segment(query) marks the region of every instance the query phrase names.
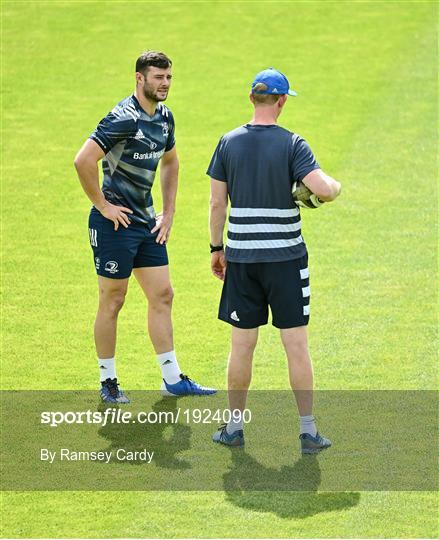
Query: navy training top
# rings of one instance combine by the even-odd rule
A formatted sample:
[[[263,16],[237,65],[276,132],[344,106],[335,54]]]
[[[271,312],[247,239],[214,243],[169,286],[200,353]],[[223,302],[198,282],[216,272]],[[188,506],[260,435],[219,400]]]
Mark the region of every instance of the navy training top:
[[[102,119],[95,130],[90,136],[102,149],[105,153],[102,165],[104,175],[102,190],[105,198],[113,204],[130,208],[133,212],[129,219],[135,222],[147,224],[154,220],[155,216],[151,191],[159,161],[163,154],[172,149],[175,144],[175,125],[172,113],[164,104],[159,103],[153,116],[148,115],[141,107],[136,97],[132,95],[118,103],[106,117]]]
[[[306,254],[306,247],[301,232],[300,210],[292,198],[292,186],[295,181],[302,180],[309,172],[320,168],[307,142],[298,135],[276,125],[256,125],[246,124],[226,134],[220,139],[206,173],[214,179],[226,182],[231,205],[228,223],[228,230],[226,248],[226,260],[233,262],[255,263],[260,262],[278,262],[298,258]]]

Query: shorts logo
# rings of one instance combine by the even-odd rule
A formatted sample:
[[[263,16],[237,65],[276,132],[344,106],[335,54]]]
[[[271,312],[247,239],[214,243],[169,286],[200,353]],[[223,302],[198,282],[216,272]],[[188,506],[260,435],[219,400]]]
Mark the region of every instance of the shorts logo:
[[[89,231],[90,243],[92,247],[97,247],[97,230],[95,229],[89,228]]]
[[[230,314],[230,318],[235,321],[238,322],[241,320],[239,318],[236,311],[234,311]]]
[[[115,261],[108,261],[106,262],[104,270],[107,272],[114,274],[118,272],[118,263]]]
[[[96,257],[95,260],[95,266],[96,270],[99,270],[100,266],[100,261],[99,257]]]

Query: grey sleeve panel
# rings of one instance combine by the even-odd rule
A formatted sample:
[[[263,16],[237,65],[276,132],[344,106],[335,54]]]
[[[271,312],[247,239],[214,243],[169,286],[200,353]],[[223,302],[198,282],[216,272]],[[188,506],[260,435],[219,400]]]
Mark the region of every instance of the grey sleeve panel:
[[[136,121],[131,117],[126,114],[115,114],[113,110],[104,118],[100,122],[89,138],[95,141],[102,149],[106,154],[118,143],[123,140],[125,140],[134,135],[136,130]]]
[[[206,174],[215,179],[220,181],[227,182],[227,179],[224,162],[224,145],[223,138],[221,138],[215,150],[208,168]]]
[[[292,150],[290,168],[292,181],[300,181],[308,174],[314,170],[319,169],[320,167],[311,149],[306,141],[302,138],[296,135],[292,135]]]

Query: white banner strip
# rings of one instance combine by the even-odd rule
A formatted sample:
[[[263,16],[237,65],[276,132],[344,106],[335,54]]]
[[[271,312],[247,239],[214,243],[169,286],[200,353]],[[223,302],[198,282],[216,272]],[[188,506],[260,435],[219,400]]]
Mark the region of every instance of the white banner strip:
[[[235,217],[278,217],[282,218],[293,217],[297,216],[300,213],[298,208],[290,209],[263,208],[231,208],[230,212],[230,216]]]
[[[303,238],[300,236],[293,239],[264,240],[253,240],[249,241],[227,240],[227,247],[235,249],[267,249],[286,248],[294,246],[299,244],[303,242]]]
[[[236,233],[281,233],[292,232],[300,230],[301,226],[301,222],[300,221],[296,223],[284,224],[241,224],[229,223],[228,228],[229,232]]]

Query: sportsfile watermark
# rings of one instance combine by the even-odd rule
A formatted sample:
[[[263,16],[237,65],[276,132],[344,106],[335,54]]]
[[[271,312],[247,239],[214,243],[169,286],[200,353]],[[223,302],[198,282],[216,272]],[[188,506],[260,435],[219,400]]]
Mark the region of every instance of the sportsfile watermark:
[[[243,414],[231,408],[226,391],[204,397],[163,398],[158,391],[127,391],[131,403],[120,405],[102,403],[97,392],[4,391],[1,396],[2,416],[1,446],[2,458],[2,489],[15,491],[48,490],[95,490],[114,491],[133,490],[224,491],[231,497],[246,491],[301,492],[420,491],[435,491],[439,486],[437,463],[439,394],[435,391],[320,391],[314,393],[314,412],[319,432],[332,441],[332,446],[318,455],[301,455],[299,415],[294,395],[290,390],[274,391],[249,391]],[[223,425],[231,421],[238,425],[242,419],[245,446],[231,448],[218,444],[213,437]]]
[[[187,424],[192,423],[197,424],[201,423],[206,424],[226,424],[232,421],[237,422],[249,423],[251,420],[251,410],[245,409],[242,411],[238,409],[220,409],[212,410],[208,408],[199,409],[197,408],[191,409],[187,408],[183,409],[179,407],[174,411],[140,411],[136,413],[129,411],[124,411],[119,408],[108,408],[104,411],[94,411],[90,409],[86,411],[42,411],[40,417],[40,424],[52,427],[57,427],[63,424],[71,425],[92,424],[104,427],[108,424],[128,424],[132,423],[147,424],[175,424],[179,423],[180,419]]]

